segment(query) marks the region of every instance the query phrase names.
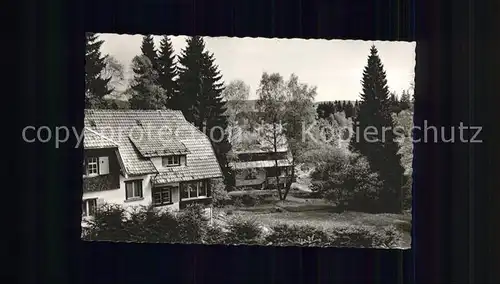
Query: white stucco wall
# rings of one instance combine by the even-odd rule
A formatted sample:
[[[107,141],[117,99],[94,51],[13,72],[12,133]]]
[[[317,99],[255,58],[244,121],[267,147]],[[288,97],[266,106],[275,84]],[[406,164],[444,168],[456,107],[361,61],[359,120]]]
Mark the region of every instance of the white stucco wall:
[[[103,202],[111,204],[118,204],[122,205],[126,207],[137,205],[150,205],[152,201],[152,192],[151,175],[146,175],[140,176],[126,178],[120,175],[120,188],[118,189],[102,191],[92,192],[84,192],[82,200],[88,199],[99,198],[98,203]],[[142,179],[143,197],[141,200],[126,201],[125,181],[137,180],[135,179]],[[172,200],[173,204],[165,206],[163,207],[174,210],[179,210],[179,190],[178,183],[167,184],[176,187],[172,191]]]

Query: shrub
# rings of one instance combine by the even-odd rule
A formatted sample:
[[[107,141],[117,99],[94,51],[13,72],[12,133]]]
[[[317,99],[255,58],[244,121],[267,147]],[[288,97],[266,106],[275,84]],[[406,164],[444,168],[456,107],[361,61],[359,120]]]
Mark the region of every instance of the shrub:
[[[189,206],[185,209],[177,214],[177,218],[179,233],[180,242],[185,243],[201,243],[204,232],[208,223],[204,210],[203,206],[198,204],[194,204]]]
[[[360,226],[351,226],[347,227],[336,228],[333,232],[332,246],[341,247],[361,247],[363,248],[372,247],[373,241],[373,236],[372,232],[368,229],[364,227]]]
[[[401,232],[393,225],[392,225],[385,227],[381,232],[377,231],[373,233],[373,241],[372,246],[377,247],[391,248],[395,246],[401,240],[402,236]]]
[[[366,158],[354,154],[349,156],[348,163],[344,165],[333,164],[325,169],[325,174],[326,180],[318,186],[318,191],[323,193],[324,198],[336,203],[337,207],[340,211],[344,211],[348,210],[375,213],[384,211],[380,198],[382,190],[382,182],[378,179],[378,174],[372,172]]]
[[[84,239],[89,240],[97,240],[120,241],[126,241],[130,239],[130,235],[126,229],[125,222],[125,210],[121,206],[117,205],[106,204],[99,207],[92,218],[87,221],[88,226],[85,231]]]
[[[206,244],[223,244],[226,242],[225,235],[226,235],[222,228],[216,225],[210,225],[206,228],[204,236],[203,241]]]
[[[310,226],[303,226],[283,224],[279,224],[271,227],[271,232],[265,239],[266,245],[283,246],[326,246],[329,242],[329,237],[327,233],[317,228]]]
[[[401,236],[400,234],[394,226],[385,227],[381,232],[368,227],[360,226],[350,226],[348,227],[337,228],[332,232],[333,236],[331,244],[332,246],[343,247],[359,247],[363,248],[374,247],[384,247],[389,248],[394,247]]]
[[[406,221],[404,222],[399,222],[395,225],[398,230],[404,233],[409,233],[411,234],[412,227],[412,223],[410,222],[406,222]]]
[[[228,221],[227,227],[228,231],[226,234],[226,241],[231,244],[259,244],[262,231],[259,223],[257,223],[255,219],[250,219],[238,217],[234,217]]]
[[[231,199],[227,191],[222,179],[215,179],[211,181],[212,197],[213,206],[221,208],[229,204],[231,200]]]

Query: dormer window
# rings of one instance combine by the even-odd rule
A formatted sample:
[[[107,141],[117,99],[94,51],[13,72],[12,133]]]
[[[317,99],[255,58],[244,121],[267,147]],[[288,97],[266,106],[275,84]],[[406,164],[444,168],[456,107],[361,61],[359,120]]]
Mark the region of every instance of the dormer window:
[[[178,166],[180,165],[180,156],[176,155],[177,156],[168,156],[162,157],[162,165],[163,167]]]

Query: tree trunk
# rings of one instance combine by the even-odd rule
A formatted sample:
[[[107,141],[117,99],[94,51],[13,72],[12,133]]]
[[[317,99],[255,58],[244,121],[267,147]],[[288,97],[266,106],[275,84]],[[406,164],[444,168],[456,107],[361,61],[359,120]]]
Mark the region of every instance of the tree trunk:
[[[273,125],[273,144],[274,152],[273,152],[275,164],[276,185],[280,201],[281,200],[283,200],[283,197],[279,182],[278,168],[277,151],[277,143],[276,122],[274,122]]]
[[[288,176],[290,179],[290,181],[287,181],[285,190],[283,200],[286,200],[286,198],[291,188],[291,186],[293,182],[295,175],[295,160],[296,159],[292,158],[292,162],[291,171],[290,175],[287,175],[286,179],[287,178],[288,180]]]

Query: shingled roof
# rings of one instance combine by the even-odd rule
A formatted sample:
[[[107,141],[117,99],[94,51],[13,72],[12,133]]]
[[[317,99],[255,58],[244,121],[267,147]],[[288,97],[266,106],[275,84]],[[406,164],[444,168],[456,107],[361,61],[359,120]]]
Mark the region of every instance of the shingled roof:
[[[102,110],[86,109],[85,114],[85,126],[95,132],[110,139],[118,144],[118,150],[124,165],[125,172],[130,175],[157,174],[152,178],[152,182],[174,182],[197,179],[221,177],[222,173],[211,144],[207,136],[186,120],[180,111],[170,110]],[[186,166],[165,169],[157,169],[149,158],[154,156],[187,153],[187,161]]]
[[[118,147],[118,144],[110,139],[100,134],[89,128],[85,127],[84,130],[84,139],[83,137],[84,144],[84,148],[87,149],[93,149],[110,148],[114,148]]]

